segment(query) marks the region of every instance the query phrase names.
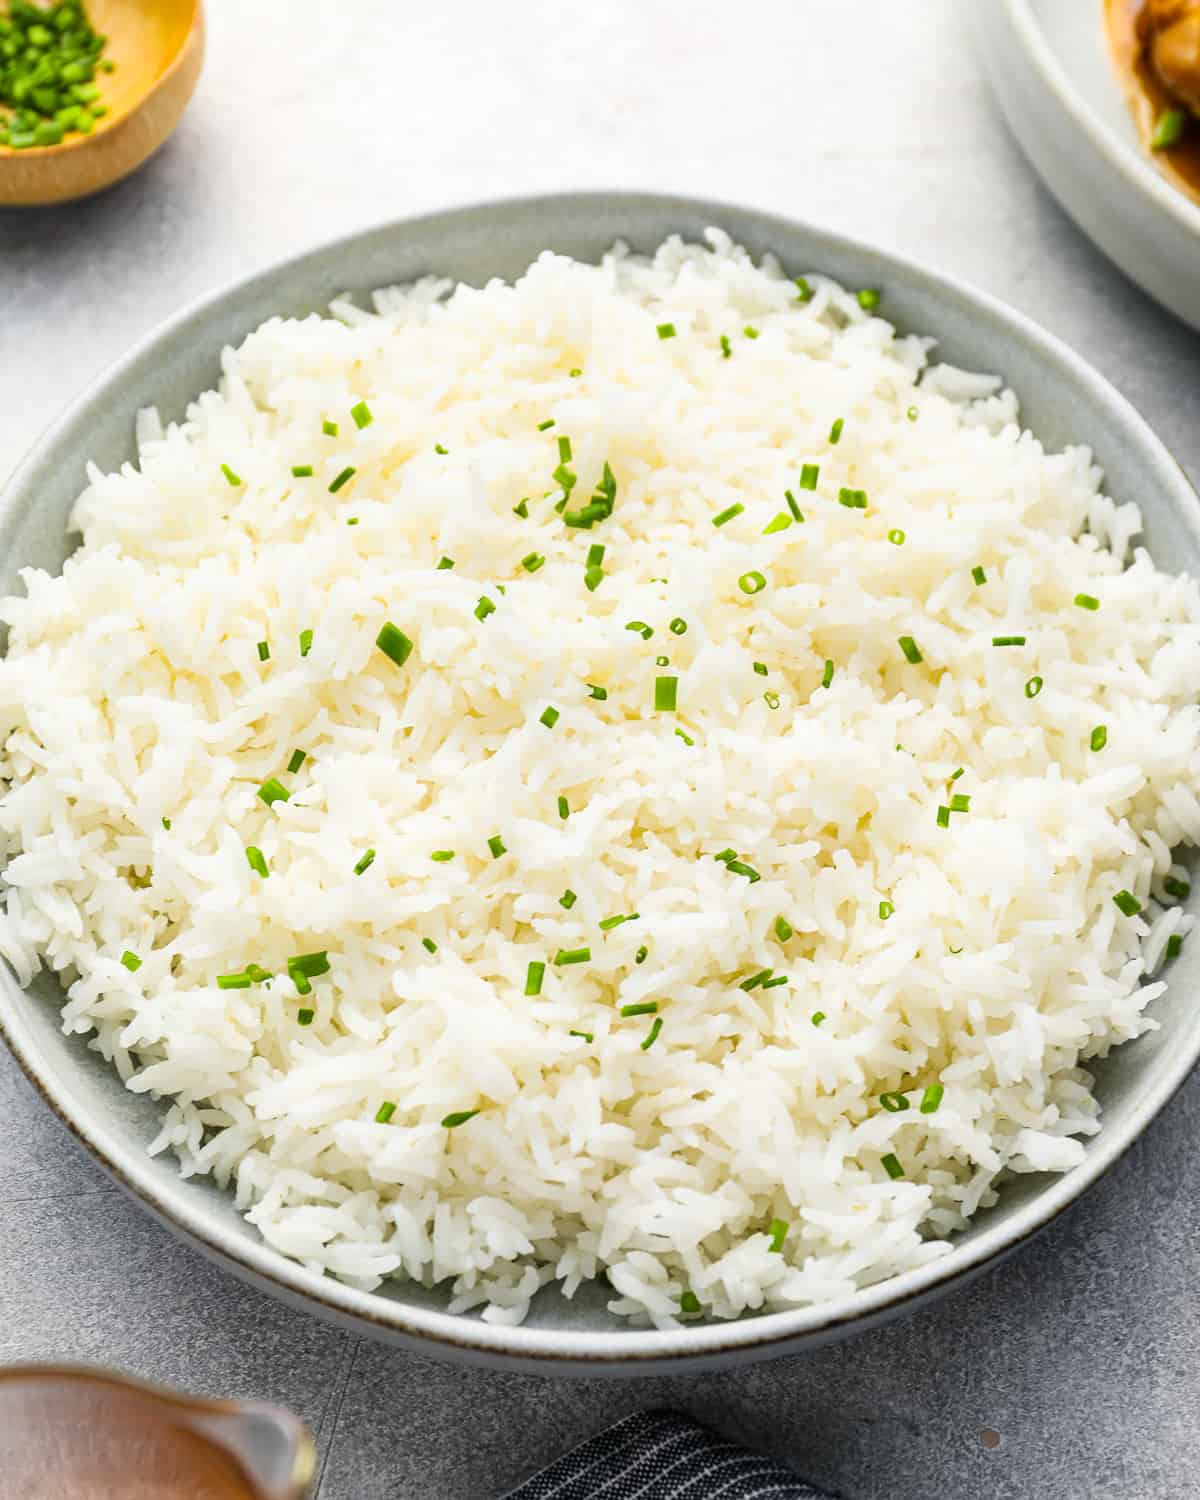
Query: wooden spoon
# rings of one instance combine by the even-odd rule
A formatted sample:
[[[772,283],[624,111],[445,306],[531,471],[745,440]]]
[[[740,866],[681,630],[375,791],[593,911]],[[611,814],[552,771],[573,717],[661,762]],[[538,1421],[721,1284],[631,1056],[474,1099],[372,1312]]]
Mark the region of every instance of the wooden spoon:
[[[68,134],[59,145],[16,150],[0,145],[0,205],[35,205],[67,201],[99,191],[131,173],[162,145],[176,126],[194,90],[203,61],[204,27],[201,0],[86,0],[87,14],[95,30],[110,38],[103,54],[117,65],[113,73],[98,72],[95,79],[109,112],[97,121],[91,135]]]

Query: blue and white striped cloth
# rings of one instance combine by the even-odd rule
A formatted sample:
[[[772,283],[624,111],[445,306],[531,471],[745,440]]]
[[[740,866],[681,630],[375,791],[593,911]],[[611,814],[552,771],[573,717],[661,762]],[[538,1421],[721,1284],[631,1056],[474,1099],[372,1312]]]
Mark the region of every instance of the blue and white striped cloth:
[[[662,1411],[635,1413],[582,1444],[510,1492],[505,1500],[718,1500],[836,1500],[827,1492],[813,1487],[777,1461],[717,1438],[682,1414]]]

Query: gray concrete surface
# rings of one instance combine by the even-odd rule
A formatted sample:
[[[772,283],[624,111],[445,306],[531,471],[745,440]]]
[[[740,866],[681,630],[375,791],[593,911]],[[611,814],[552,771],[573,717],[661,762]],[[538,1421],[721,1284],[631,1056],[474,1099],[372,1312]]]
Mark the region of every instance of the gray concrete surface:
[[[1200,340],[1150,303],[1095,252],[1044,194],[1002,129],[962,30],[966,0],[692,0],[605,0],[593,5],[451,0],[423,8],[373,0],[209,0],[211,52],[199,93],[176,138],[140,176],[97,200],[61,210],[0,214],[0,475],[75,391],[184,300],[343,229],[483,197],[578,187],[650,188],[723,197],[817,221],[925,260],[1002,296],[1064,337],[1138,403],[1194,477],[1200,479]],[[453,1369],[349,1338],[247,1289],[182,1247],[106,1183],[0,1052],[0,1359],[94,1359],[205,1392],[276,1399],[301,1412],[320,1437],[320,1500],[488,1498],[615,1417],[650,1402],[670,1403],[781,1456],[852,1499],[1183,1500],[1200,1491],[1200,1314],[1192,1288],[1200,1266],[1200,1080],[1193,1080],[1141,1143],[1076,1211],[1016,1259],[929,1313],[810,1357],[723,1375],[632,1383],[566,1383]]]

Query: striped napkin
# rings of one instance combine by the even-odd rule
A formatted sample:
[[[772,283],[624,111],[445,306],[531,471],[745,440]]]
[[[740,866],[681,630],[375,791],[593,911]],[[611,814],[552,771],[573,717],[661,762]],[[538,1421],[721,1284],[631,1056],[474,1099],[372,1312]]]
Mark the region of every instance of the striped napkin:
[[[805,1482],[777,1461],[720,1439],[680,1413],[658,1411],[634,1413],[571,1451],[511,1491],[505,1500],[716,1500],[758,1500],[769,1495],[776,1500],[837,1500],[834,1496]]]

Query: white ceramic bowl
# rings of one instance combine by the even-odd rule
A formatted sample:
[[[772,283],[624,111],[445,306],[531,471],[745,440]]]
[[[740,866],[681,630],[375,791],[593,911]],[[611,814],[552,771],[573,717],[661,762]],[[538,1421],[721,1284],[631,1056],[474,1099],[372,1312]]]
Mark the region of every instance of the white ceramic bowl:
[[[1001,372],[1021,396],[1026,421],[1050,446],[1086,441],[1105,468],[1110,493],[1142,504],[1151,551],[1195,572],[1200,558],[1197,499],[1177,465],[1129,404],[1071,351],[1012,311],[947,279],[861,245],[766,214],[685,199],[603,194],[524,200],[444,213],[355,235],[267,271],[186,311],[136,349],[67,412],[36,447],[0,496],[0,593],[13,592],[21,565],[58,569],[68,549],[64,523],[90,457],[108,469],[134,457],[134,413],[154,402],[169,420],[181,416],[188,399],[217,380],[221,346],[238,340],[270,314],[320,310],[340,291],[362,292],[434,271],[477,284],[492,276],[514,277],[545,247],[593,260],[620,237],[647,251],[675,231],[694,237],[719,224],[755,254],[773,250],[793,274],[819,269],[852,286],[881,287],[884,313],[905,330],[938,335],[942,356],[966,368]],[[1200,943],[1174,964],[1172,989],[1154,1008],[1162,1028],[1117,1051],[1096,1071],[1105,1129],[1086,1144],[1086,1162],[1065,1176],[1016,1178],[944,1258],[834,1303],[669,1331],[630,1330],[606,1313],[604,1288],[594,1284],[569,1303],[549,1287],[536,1300],[527,1324],[513,1330],[445,1312],[447,1294],[394,1281],[369,1294],[313,1273],[268,1247],[234,1209],[231,1197],[207,1181],[180,1179],[171,1158],[146,1156],[159,1111],[152,1099],[130,1093],[80,1037],[63,1037],[57,1015],[62,991],[44,975],[27,994],[0,970],[0,1028],[34,1084],[108,1171],[178,1235],[284,1300],[355,1328],[443,1355],[562,1373],[638,1373],[665,1366],[703,1366],[794,1351],[876,1323],[961,1284],[1045,1226],[1105,1171],[1165,1103],[1200,1055],[1200,1009],[1190,1000],[1200,973]]]
[[[1046,184],[1087,235],[1138,285],[1194,327],[1200,328],[1200,207],[1162,176],[1139,141],[1108,51],[1102,0],[973,0],[971,10],[979,62],[991,83],[1010,128]]]

